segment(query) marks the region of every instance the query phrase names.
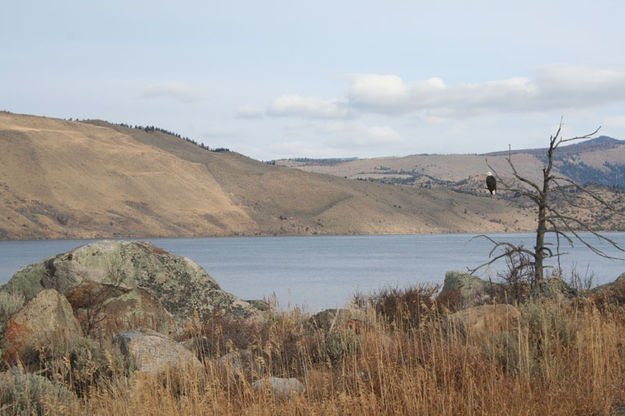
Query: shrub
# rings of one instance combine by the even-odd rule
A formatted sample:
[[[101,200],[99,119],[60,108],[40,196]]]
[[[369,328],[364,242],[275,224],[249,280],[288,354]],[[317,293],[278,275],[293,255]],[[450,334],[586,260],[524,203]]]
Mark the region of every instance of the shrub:
[[[360,347],[362,343],[362,337],[354,333],[354,331],[348,328],[344,331],[331,332],[326,339],[326,346],[325,351],[331,363],[335,364],[345,357],[358,353],[360,351]]]
[[[62,409],[68,410],[74,405],[76,399],[73,393],[63,385],[56,384],[42,376],[34,374],[24,373],[22,368],[17,367],[11,367],[6,373],[0,373],[0,407],[3,415],[40,415],[49,414],[52,409],[65,413]]]
[[[401,289],[399,288],[388,288],[382,289],[367,297],[361,294],[356,294],[353,299],[353,303],[358,307],[372,307],[376,312],[380,316],[390,324],[399,329],[405,329],[418,328],[426,317],[430,316],[435,310],[435,295],[439,292],[440,285],[425,285],[417,284],[417,285]]]
[[[0,339],[3,334],[6,328],[6,324],[11,316],[21,309],[25,302],[25,298],[22,294],[15,292],[0,291]]]

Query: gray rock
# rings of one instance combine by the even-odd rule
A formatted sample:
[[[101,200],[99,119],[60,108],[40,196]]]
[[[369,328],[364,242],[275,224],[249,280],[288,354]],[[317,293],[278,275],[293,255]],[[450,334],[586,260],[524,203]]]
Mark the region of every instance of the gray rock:
[[[333,330],[342,328],[347,321],[353,317],[353,313],[348,309],[336,309],[327,309],[319,312],[312,316],[309,321],[312,326],[327,332],[329,332]]]
[[[267,377],[253,383],[252,387],[257,391],[262,391],[266,389],[270,389],[275,397],[279,399],[287,399],[303,392],[305,388],[304,384],[295,378],[289,378]]]
[[[122,353],[129,361],[130,365],[136,370],[148,374],[157,374],[165,371],[171,368],[188,368],[201,369],[201,364],[192,352],[185,348],[180,344],[172,340],[157,332],[149,330],[133,330],[116,335],[113,339],[113,343],[119,346]]]
[[[541,297],[559,301],[563,301],[570,300],[576,297],[578,294],[577,290],[571,287],[558,276],[550,276],[542,280],[535,295]]]
[[[250,299],[244,301],[247,302],[255,308],[263,312],[269,311],[271,306],[270,306],[269,302],[266,301],[261,299]]]
[[[219,358],[219,362],[222,366],[227,367],[232,370],[239,371],[243,370],[245,368],[249,368],[253,363],[253,358],[251,353],[246,349],[242,349],[244,350],[233,351]]]
[[[249,304],[222,290],[212,277],[198,265],[189,259],[171,254],[147,242],[100,241],[83,246],[62,254],[51,257],[39,263],[23,267],[0,290],[22,293],[28,301],[43,289],[52,288],[73,299],[81,296],[70,296],[73,292],[100,293],[104,287],[110,298],[118,297],[137,288],[144,290],[155,299],[180,322],[192,317],[196,310],[202,319],[207,318],[214,311],[222,311],[234,318],[247,318],[258,316],[260,312]]]
[[[47,289],[41,291],[13,316],[8,320],[4,338],[6,346],[5,357],[10,361],[20,358],[31,348],[41,345],[53,345],[64,344],[73,339],[82,336],[82,331],[78,321],[74,315],[70,304],[64,296],[54,289]]]
[[[498,293],[503,292],[502,284],[488,282],[467,273],[456,271],[448,271],[445,276],[444,284],[443,288],[438,296],[438,300],[444,303],[453,310],[458,310],[491,302]]]

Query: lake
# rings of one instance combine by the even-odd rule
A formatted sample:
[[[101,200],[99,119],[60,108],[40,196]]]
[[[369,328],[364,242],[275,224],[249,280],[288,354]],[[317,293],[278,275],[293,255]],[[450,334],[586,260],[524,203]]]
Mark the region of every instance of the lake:
[[[357,290],[365,292],[391,286],[407,286],[417,282],[442,283],[446,271],[455,270],[466,271],[467,267],[474,267],[486,261],[492,245],[484,239],[472,239],[473,234],[440,234],[432,235],[323,236],[283,237],[181,238],[145,239],[172,253],[188,257],[203,267],[224,289],[244,299],[256,299],[275,295],[281,307],[301,306],[311,312],[326,308],[343,306]],[[18,268],[88,243],[92,240],[41,240],[37,241],[0,241],[0,283],[6,282]],[[610,260],[597,256],[578,242],[574,248],[564,247],[569,254],[563,257],[561,262],[567,279],[573,267],[583,276],[588,271],[595,274],[595,285],[612,281],[625,271],[625,262]],[[534,234],[490,234],[493,238],[533,247]],[[490,277],[497,281],[497,272],[507,269],[502,261],[495,266],[477,273],[481,277]],[[625,233],[604,233],[625,247]],[[616,257],[618,252],[602,243],[601,247]],[[596,237],[589,237],[589,241],[596,243]]]

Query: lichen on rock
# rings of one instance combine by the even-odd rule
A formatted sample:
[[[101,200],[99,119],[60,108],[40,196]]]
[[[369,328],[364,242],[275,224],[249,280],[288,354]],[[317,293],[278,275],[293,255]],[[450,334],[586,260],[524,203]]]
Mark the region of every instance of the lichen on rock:
[[[198,313],[201,319],[207,319],[215,310],[237,319],[257,316],[260,312],[248,303],[221,289],[217,283],[205,270],[188,258],[171,254],[147,242],[129,241],[98,241],[49,258],[37,263],[21,268],[1,290],[21,293],[28,301],[44,289],[54,289],[68,297],[76,309],[93,307],[93,303],[111,303],[113,298],[117,298],[116,304],[128,306],[131,296],[135,296],[134,305],[148,305],[154,310],[154,305],[158,303],[178,321],[182,322]],[[129,308],[123,308],[126,315]]]

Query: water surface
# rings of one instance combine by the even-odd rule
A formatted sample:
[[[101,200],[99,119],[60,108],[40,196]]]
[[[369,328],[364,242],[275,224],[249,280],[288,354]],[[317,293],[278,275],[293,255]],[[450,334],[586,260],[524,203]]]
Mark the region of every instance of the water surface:
[[[465,271],[486,261],[492,245],[484,239],[472,239],[473,234],[439,234],[432,235],[323,236],[301,237],[168,238],[147,240],[172,253],[189,257],[208,271],[224,289],[244,299],[256,299],[275,295],[282,307],[301,306],[310,311],[331,307],[343,306],[357,290],[365,292],[391,286],[406,286],[417,282],[442,283],[446,271],[453,270]],[[0,283],[7,281],[18,268],[90,242],[90,240],[44,240],[40,241],[0,241]],[[574,267],[584,276],[587,270],[595,275],[595,284],[612,281],[625,270],[625,262],[608,260],[597,256],[578,243],[574,248],[565,247],[570,254],[562,258],[562,265],[567,276]],[[534,234],[490,234],[491,237],[533,247]],[[505,263],[501,262],[495,266],[481,271],[478,276],[497,279],[497,273],[505,269]],[[625,245],[625,233],[605,233],[611,238]],[[619,255],[615,250],[609,250],[612,255]]]

